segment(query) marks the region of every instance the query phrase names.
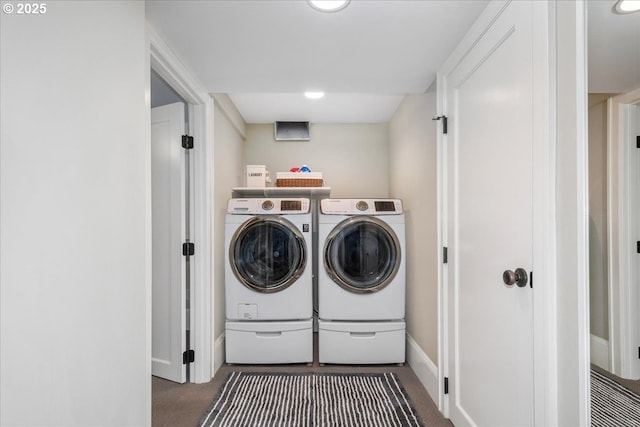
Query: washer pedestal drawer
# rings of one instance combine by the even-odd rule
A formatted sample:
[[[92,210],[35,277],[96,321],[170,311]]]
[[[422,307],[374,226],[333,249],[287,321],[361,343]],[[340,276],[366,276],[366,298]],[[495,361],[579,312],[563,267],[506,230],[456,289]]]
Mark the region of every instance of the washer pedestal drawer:
[[[320,319],[318,325],[319,363],[348,364],[372,364],[405,363],[405,333],[406,325],[404,321],[356,322],[327,321]]]
[[[276,321],[266,322],[244,321],[227,321],[225,335],[226,363],[249,364],[273,364],[308,363],[313,361],[313,323],[312,319],[297,321]]]

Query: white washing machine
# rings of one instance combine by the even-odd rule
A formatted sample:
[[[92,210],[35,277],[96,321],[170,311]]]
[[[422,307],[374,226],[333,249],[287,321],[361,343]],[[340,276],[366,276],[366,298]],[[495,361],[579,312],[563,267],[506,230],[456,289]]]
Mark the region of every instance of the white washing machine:
[[[405,223],[401,199],[323,199],[321,203],[318,221],[318,234],[320,253],[318,280],[318,301],[319,363],[369,364],[405,363]]]
[[[313,320],[312,303],[313,293],[312,254],[312,221],[309,199],[301,198],[257,198],[253,199],[229,199],[225,224],[225,239],[226,257],[225,280],[226,320],[226,359],[228,363],[270,364],[275,363],[307,363],[313,360]]]

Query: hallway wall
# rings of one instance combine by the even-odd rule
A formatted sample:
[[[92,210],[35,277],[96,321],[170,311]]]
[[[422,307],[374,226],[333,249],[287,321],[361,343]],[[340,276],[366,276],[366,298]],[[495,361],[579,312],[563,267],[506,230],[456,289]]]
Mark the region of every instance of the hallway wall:
[[[231,188],[242,186],[243,155],[243,148],[245,136],[245,125],[244,121],[227,95],[217,93],[214,97],[215,102],[214,115],[214,195],[214,221],[213,219],[215,241],[213,245],[213,257],[215,277],[213,278],[214,314],[214,322],[213,337],[219,347],[214,354],[216,368],[224,359],[222,343],[220,339],[225,329],[225,264],[226,260],[225,235],[225,217],[228,199],[231,198]]]
[[[437,339],[438,325],[437,214],[437,159],[436,155],[437,123],[430,118],[436,114],[436,95],[435,91],[424,94],[407,95],[390,122],[390,147],[389,151],[390,189],[391,197],[402,199],[405,212],[406,226],[407,305],[406,306],[407,332],[434,363],[438,363],[438,344]]]
[[[149,59],[144,2],[70,2],[49,2],[46,13],[35,15],[2,13],[0,27],[1,107],[2,121],[0,214],[2,230],[0,268],[0,424],[4,426],[142,426],[151,424],[150,246],[150,176]]]

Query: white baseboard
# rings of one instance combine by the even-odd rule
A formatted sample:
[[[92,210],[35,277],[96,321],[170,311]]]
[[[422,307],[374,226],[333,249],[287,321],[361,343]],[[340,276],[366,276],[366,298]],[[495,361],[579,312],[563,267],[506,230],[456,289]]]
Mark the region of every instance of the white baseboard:
[[[433,401],[437,404],[438,400],[438,371],[437,367],[424,352],[411,336],[407,334],[407,362],[410,366],[421,383],[425,388]]]
[[[590,349],[591,363],[592,363],[606,370],[610,370],[609,363],[609,342],[606,340],[595,335],[591,334],[590,339]]]
[[[226,359],[225,350],[225,333],[223,332],[215,339],[214,346],[214,351],[213,372],[214,376],[218,370],[224,363]]]

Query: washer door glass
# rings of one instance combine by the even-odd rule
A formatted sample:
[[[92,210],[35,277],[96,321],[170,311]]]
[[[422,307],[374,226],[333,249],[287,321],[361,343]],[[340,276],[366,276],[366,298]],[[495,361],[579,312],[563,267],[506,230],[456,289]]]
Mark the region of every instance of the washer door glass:
[[[324,251],[324,263],[326,271],[333,281],[348,291],[356,293],[367,293],[379,291],[385,287],[393,280],[400,266],[400,245],[396,235],[387,223],[374,217],[359,216],[350,218],[339,224],[329,235],[326,241]]]
[[[296,227],[283,217],[255,217],[245,223],[237,230],[232,239],[229,251],[229,261],[233,271],[238,280],[249,288],[259,292],[268,293],[280,291],[292,285],[305,269],[307,257],[304,237]]]

